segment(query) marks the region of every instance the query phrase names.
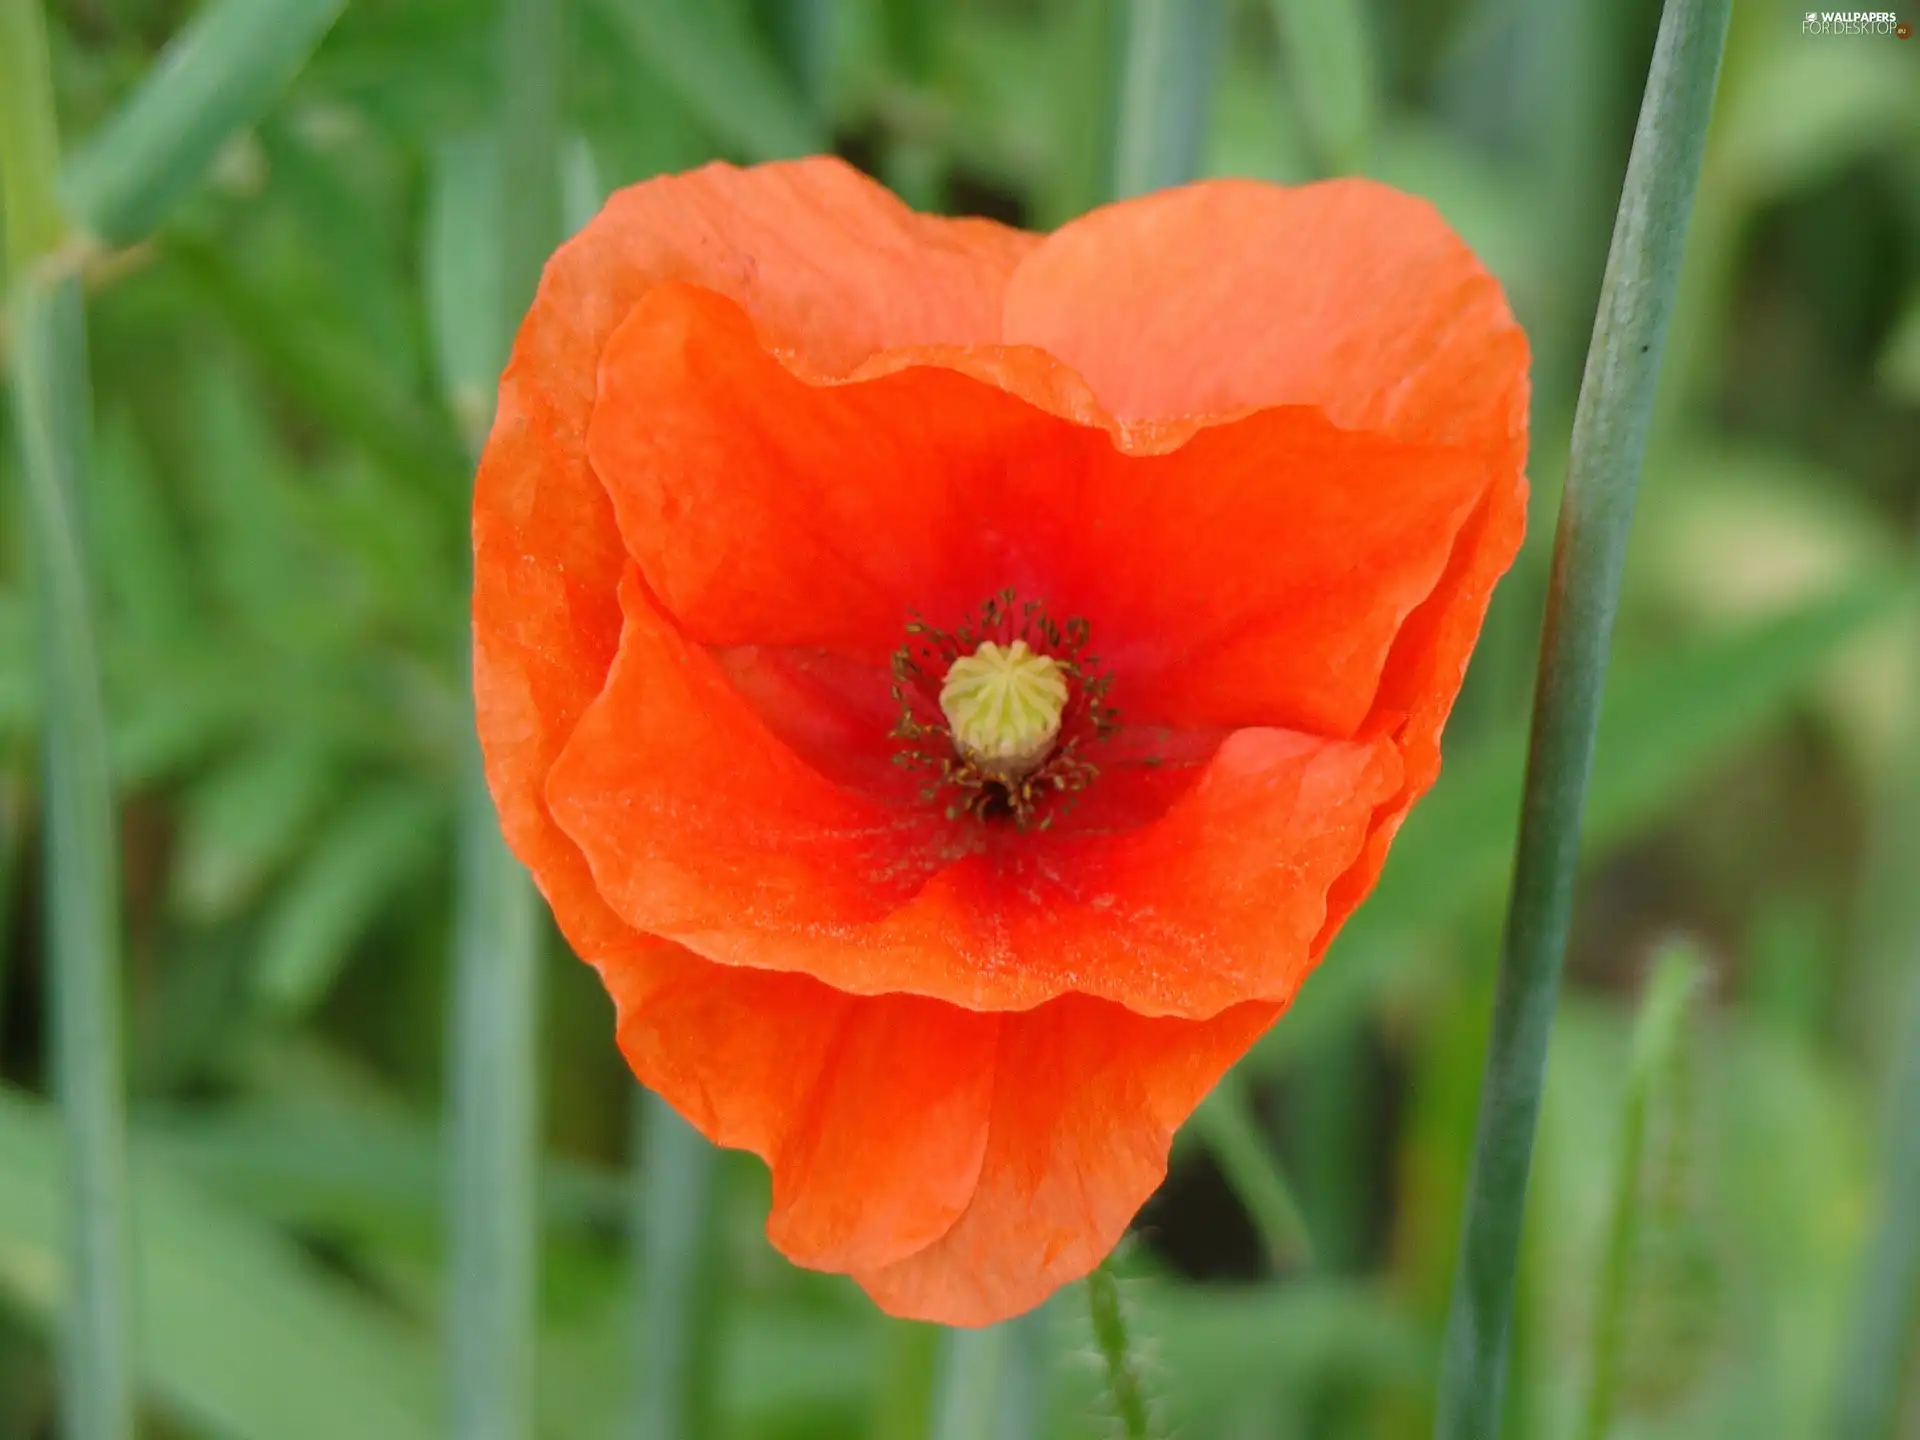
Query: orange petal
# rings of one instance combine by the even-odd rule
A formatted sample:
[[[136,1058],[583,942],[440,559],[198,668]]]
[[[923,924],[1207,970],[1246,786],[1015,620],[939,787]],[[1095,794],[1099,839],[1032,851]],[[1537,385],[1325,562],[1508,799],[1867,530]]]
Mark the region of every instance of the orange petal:
[[[1485,465],[1489,489],[1455,541],[1440,580],[1395,636],[1365,731],[1391,733],[1406,757],[1403,792],[1380,811],[1359,864],[1335,888],[1323,943],[1372,887],[1399,822],[1439,773],[1439,740],[1496,581],[1509,565],[1523,535],[1526,494],[1527,346],[1494,280],[1428,203],[1366,180],[1342,180],[1291,189],[1235,180],[1202,183],[1103,208],[1064,226],[1024,260],[1009,285],[1004,340],[1044,347],[1080,372],[1104,405],[1125,420],[1147,422],[1291,403],[1319,406],[1335,424],[1415,442],[1459,447]]]
[[[952,823],[929,804],[892,806],[832,783],[779,742],[730,683],[724,668],[710,652],[684,639],[655,607],[631,566],[619,587],[626,623],[619,652],[600,695],[588,708],[547,776],[549,811],[590,862],[599,891],[634,928],[706,949],[696,938],[712,931],[799,928],[822,932],[872,921],[907,899],[944,863]],[[852,989],[913,988],[881,983]]]
[[[1116,678],[1113,700],[1125,720],[1188,727],[1280,726],[1333,736],[1355,735],[1375,705],[1382,669],[1405,619],[1432,594],[1464,523],[1488,488],[1488,470],[1480,458],[1462,449],[1401,444],[1375,435],[1341,431],[1310,407],[1284,407],[1201,428],[1183,446],[1158,456],[1102,456],[1074,518],[1081,530],[1060,535],[1061,588],[1095,621],[1094,647]]]
[[[600,393],[587,438],[593,464],[613,501],[625,541],[654,595],[689,635],[710,645],[821,646],[882,664],[903,641],[911,611],[952,620],[1009,582],[1005,543],[1018,544],[1021,516],[993,515],[997,497],[1008,490],[1041,490],[1105,437],[1066,426],[1005,393],[946,369],[923,367],[856,384],[819,386],[802,382],[767,351],[744,312],[725,297],[689,286],[668,286],[649,293],[611,339],[600,371]],[[981,533],[997,517],[1001,545]]]
[[[768,1238],[798,1264],[841,1272],[891,1263],[938,1239],[964,1210],[975,1188],[985,1150],[999,1019],[911,997],[856,999],[804,977],[714,966],[664,942],[648,942],[599,966],[619,1013],[619,1042],[634,1072],[716,1143],[752,1151],[767,1161],[774,1179]]]
[[[1520,547],[1524,531],[1526,481],[1515,465],[1485,499],[1460,534],[1446,571],[1426,602],[1408,618],[1388,658],[1375,705],[1405,760],[1401,792],[1378,809],[1369,839],[1357,863],[1333,886],[1321,949],[1369,893],[1383,868],[1391,841],[1412,805],[1431,787],[1441,771],[1441,734],[1462,682],[1494,588]]]
[[[817,159],[744,170],[718,165],[624,189],[550,261],[503,378],[496,418],[476,480],[473,680],[487,774],[510,846],[532,870],[574,947],[589,957],[626,941],[626,931],[597,896],[583,858],[552,822],[543,800],[547,771],[607,674],[621,633],[617,589],[625,561],[610,504],[586,463],[585,438],[605,342],[642,295],[661,283],[684,280],[733,297],[763,329],[825,371],[854,369],[877,350],[905,345],[989,343],[997,338],[1005,279],[1034,238],[987,222],[917,216],[883,189],[836,160]]]
[[[1059,229],[1024,259],[1007,288],[1004,342],[1042,347],[1082,374],[1106,408],[1124,419],[1153,420],[1297,403],[1318,406],[1341,427],[1377,431],[1405,440],[1503,451],[1524,430],[1526,345],[1495,282],[1428,203],[1371,181],[1340,180],[1290,189],[1246,181],[1215,181],[1169,190],[1097,210]]]
[[[849,1271],[891,1313],[941,1323],[978,1326],[1021,1313],[1098,1263],[1163,1178],[1172,1134],[1212,1085],[1279,1013],[1277,1006],[1244,1005],[1205,1023],[1143,1018],[1103,1002],[1070,996],[1019,1014],[980,1015],[905,996],[850,997],[804,977],[712,965],[654,941],[601,968],[619,1011],[620,1044],[636,1074],[714,1141],[759,1153],[772,1170],[774,1199],[768,1235],[797,1264]]]
[[[1144,1018],[1100,1001],[1067,996],[1037,1010],[1003,1017],[986,1154],[970,1203],[948,1232],[917,1254],[854,1276],[882,1308],[898,1316],[962,1326],[988,1325],[1030,1309],[1061,1286],[1083,1276],[1111,1251],[1132,1218],[1164,1177],[1172,1133],[1224,1072],[1281,1012],[1276,1005],[1244,1005],[1205,1022]]]
[[[854,1270],[889,1309],[960,1324],[999,1318],[1033,1303],[1098,1260],[1161,1174],[1170,1130],[1278,1010],[1241,1004],[1204,1021],[1148,1019],[1072,994],[1018,1013],[981,1015],[909,994],[843,994],[805,976],[718,965],[636,932],[606,905],[582,854],[547,810],[549,788],[612,836],[634,789],[592,788],[585,752],[619,738],[610,714],[597,742],[586,724],[624,640],[619,594],[629,561],[609,502],[584,456],[602,356],[613,332],[648,291],[678,281],[735,301],[792,378],[850,380],[1006,390],[1133,457],[1172,452],[1206,424],[1274,403],[1320,405],[1336,424],[1457,449],[1485,468],[1488,487],[1453,541],[1420,548],[1411,569],[1440,576],[1428,597],[1400,571],[1384,609],[1411,609],[1385,652],[1347,675],[1378,684],[1354,744],[1259,732],[1224,744],[1161,818],[1162,866],[1146,837],[1053,837],[1035,853],[1049,865],[1071,841],[1100,854],[1164,920],[1191,888],[1218,933],[1143,937],[1161,953],[1134,999],[1207,1014],[1255,985],[1285,996],[1371,881],[1394,826],[1437,765],[1437,740],[1490,589],[1517,544],[1524,493],[1524,348],[1490,282],[1422,206],[1378,191],[1139,201],[1159,218],[1103,211],[1044,243],[990,225],[919,218],[835,161],[739,171],[718,167],[626,191],[551,263],[510,365],[476,493],[475,689],[489,774],[511,844],[535,871],[573,945],[597,964],[622,1010],[622,1042],[636,1071],[718,1140],[758,1150],[775,1170],[774,1238],[801,1262]],[[651,906],[721,937],[789,878],[764,852],[842,847],[831,884],[799,883],[865,934],[930,872],[916,905],[965,870],[934,870],[941,835],[875,798],[792,754],[858,721],[857,706],[775,737],[741,692],[788,702],[824,676],[805,655],[739,643],[713,653],[675,634],[634,577],[623,624],[647,616],[645,675],[672,683],[622,692],[675,759],[717,717],[743,745],[692,759],[667,821],[745,787],[775,823],[726,844],[708,824],[695,865],[596,843],[596,864],[626,913]],[[1050,910],[1039,922],[1074,944],[1031,974],[977,963],[1007,959],[1001,914],[978,902],[880,948],[921,954],[917,976],[958,995],[1053,994],[1113,938],[1113,921],[1094,893],[1065,933]],[[1301,863],[1283,877],[1265,869],[1277,851],[1214,854],[1181,885],[1177,820],[1203,841],[1209,817],[1283,838]],[[1040,531],[1069,529],[1088,474],[1067,466],[1072,484],[1008,489]],[[880,965],[802,916],[800,939],[829,943],[857,982],[878,980]],[[1197,940],[1235,967],[1227,977],[1180,975],[1178,942]],[[590,732],[571,782],[549,775],[576,727]],[[1277,885],[1290,897],[1264,934],[1250,896]],[[1452,493],[1435,501],[1449,536],[1466,509]],[[1335,276],[1277,276],[1275,254]],[[1025,349],[1046,331],[1067,366]],[[1249,232],[1273,248],[1246,274]],[[599,779],[634,779],[609,752]],[[940,410],[931,417],[964,441],[967,427]],[[1261,337],[1275,301],[1293,312]],[[1047,450],[1032,473],[1075,452]]]
[[[1130,721],[1200,727],[1275,725],[1350,736],[1370,711],[1389,648],[1405,617],[1429,595],[1490,475],[1475,453],[1339,431],[1310,407],[1277,409],[1202,428],[1168,452],[1123,454],[1099,432],[1111,422],[1097,407],[1077,406],[1059,365],[1028,352],[972,351],[965,376],[949,367],[963,357],[916,351],[917,364],[895,369],[886,351],[875,379],[825,386],[805,384],[767,354],[737,306],[713,293],[676,285],[649,294],[608,345],[588,447],[649,587],[688,635],[713,645],[823,647],[880,662],[901,642],[911,612],[949,622],[1005,586],[1095,622],[1095,645],[1122,686],[1115,698]],[[1092,410],[1079,425],[1043,411]]]

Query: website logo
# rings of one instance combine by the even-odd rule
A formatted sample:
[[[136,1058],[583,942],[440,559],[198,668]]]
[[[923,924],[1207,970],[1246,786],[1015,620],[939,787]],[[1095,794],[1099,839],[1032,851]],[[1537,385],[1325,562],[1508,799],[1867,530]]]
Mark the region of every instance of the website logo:
[[[1895,12],[1811,12],[1804,12],[1802,35],[1835,36],[1886,36],[1904,39],[1911,36],[1911,26],[1902,23]]]

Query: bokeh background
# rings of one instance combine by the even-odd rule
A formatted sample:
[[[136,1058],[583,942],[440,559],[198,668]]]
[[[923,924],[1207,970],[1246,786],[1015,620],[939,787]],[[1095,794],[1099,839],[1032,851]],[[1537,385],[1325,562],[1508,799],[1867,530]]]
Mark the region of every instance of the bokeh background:
[[[484,203],[498,206],[499,14],[485,0],[354,0],[305,69],[151,240],[88,265],[98,437],[88,510],[122,827],[144,1419],[155,1437],[395,1440],[444,1434],[445,1097],[455,838],[466,728],[462,657],[469,455],[491,406],[471,359],[506,340],[466,299],[498,258]],[[1650,1101],[1614,1434],[1802,1440],[1831,1431],[1880,1190],[1899,1017],[1920,972],[1920,707],[1909,578],[1920,476],[1920,39],[1808,35],[1793,5],[1737,5],[1643,490],[1589,811],[1586,861],[1526,1229],[1509,1434],[1572,1436],[1592,1361],[1603,1232],[1615,1189],[1631,1026],[1652,957],[1676,934],[1694,939],[1710,974]],[[1565,439],[1658,7],[1649,0],[1372,0],[1343,39],[1285,0],[1160,5],[1204,101],[1186,145],[1201,173],[1295,181],[1359,170],[1431,198],[1502,278],[1535,346],[1533,534],[1501,593],[1449,736],[1445,778],[1404,832],[1385,879],[1296,1006],[1188,1130],[1122,1261],[1157,1405],[1184,1440],[1424,1436],[1470,1142],[1523,759],[1527,703]],[[1124,40],[1143,0],[569,0],[558,165],[570,224],[614,186],[704,162],[836,149],[920,205],[1048,227],[1156,175],[1114,138],[1137,81]],[[680,1440],[913,1440],[932,1435],[951,1339],[879,1316],[851,1284],[790,1269],[760,1236],[767,1182],[757,1161],[728,1155],[686,1241],[705,1267],[674,1321],[707,1408]],[[549,933],[541,978],[542,1236],[537,1377],[541,1436],[632,1437],[648,1283],[628,1239],[652,1180],[632,1161],[648,1123],[593,976]],[[0,1438],[56,1434],[49,1327],[59,1299],[58,1123],[49,1102],[31,595],[12,435],[0,453],[0,1329]],[[82,138],[133,88],[195,8],[177,0],[60,0],[49,8],[63,131]],[[1008,1407],[998,1437],[1109,1435],[1078,1293],[1068,1291],[994,1353]],[[1312,1241],[1301,1254],[1282,1185]]]

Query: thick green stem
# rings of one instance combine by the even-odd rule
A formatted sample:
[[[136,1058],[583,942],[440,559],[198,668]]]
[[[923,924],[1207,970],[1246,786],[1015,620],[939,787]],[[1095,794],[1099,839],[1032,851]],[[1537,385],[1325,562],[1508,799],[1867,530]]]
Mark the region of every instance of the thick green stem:
[[[640,1343],[636,1373],[634,1440],[706,1440],[714,1433],[715,1305],[717,1151],[658,1096],[644,1094],[634,1219],[641,1244]]]
[[[449,1322],[452,1434],[460,1440],[522,1440],[532,1434],[538,1111],[537,1074],[539,912],[537,898],[499,836],[498,824],[474,757],[466,787],[462,823],[453,1008],[451,1259]]]
[[[1048,1367],[1047,1308],[1043,1307],[1018,1318],[980,1329],[953,1329],[940,1332],[939,1352],[928,1425],[922,1432],[930,1440],[1040,1440],[1044,1430]]]
[[[4,215],[7,273],[11,277],[56,246],[66,228],[58,197],[59,142],[40,0],[0,0],[0,215]]]
[[[1010,1357],[1010,1326],[1004,1324],[969,1330],[947,1330],[942,1336],[939,1377],[934,1396],[933,1419],[928,1440],[996,1440],[1001,1392]]]
[[[454,1142],[449,1334],[453,1434],[460,1440],[524,1440],[533,1433],[539,1143],[540,902],[525,871],[507,851],[474,746],[465,776],[451,1046]],[[510,334],[531,299],[540,268],[560,237],[558,98],[563,27],[555,0],[506,0],[501,35],[503,126],[499,265],[474,272],[499,279],[500,293],[471,300],[499,307],[502,334]],[[492,372],[502,359],[491,354],[485,364]]]
[[[1447,1325],[1436,1428],[1440,1440],[1477,1440],[1498,1434],[1519,1240],[1548,1043],[1567,935],[1579,846],[1581,816],[1633,503],[1727,23],[1730,0],[1668,0],[1661,25],[1617,219],[1576,418],[1550,583],[1512,898],[1477,1127],[1460,1254]]]
[[[1006,1356],[1000,1377],[1000,1400],[993,1440],[1041,1440],[1046,1430],[1052,1350],[1049,1340],[1051,1305],[1047,1305],[1000,1326],[1006,1333]]]
[[[106,725],[82,544],[81,497],[89,432],[83,301],[77,277],[44,286],[28,283],[13,295],[14,390],[37,580],[45,718],[43,727],[47,921],[54,1076],[68,1149],[69,1300],[63,1357],[63,1412],[73,1440],[112,1440],[132,1434],[130,1271],[122,1060],[121,957],[116,821]]]
[[[35,579],[43,688],[45,882],[53,1070],[66,1144],[68,1252],[67,1299],[61,1358],[64,1432],[76,1440],[121,1440],[133,1431],[129,1227],[125,1159],[120,978],[121,942],[115,801],[84,541],[83,513],[91,430],[83,299],[78,279],[45,272],[39,264],[64,231],[56,190],[58,146],[45,35],[38,0],[0,0],[0,164],[7,218],[13,357],[12,389]]]
[[[1113,197],[1124,198],[1191,181],[1200,166],[1219,55],[1225,37],[1226,13],[1223,0],[1124,0],[1125,15],[1108,189]]]
[[[1885,1156],[1876,1227],[1865,1254],[1855,1315],[1847,1333],[1834,1428],[1835,1440],[1895,1440],[1914,1358],[1920,1348],[1920,963],[1911,963],[1901,1046],[1887,1100]]]

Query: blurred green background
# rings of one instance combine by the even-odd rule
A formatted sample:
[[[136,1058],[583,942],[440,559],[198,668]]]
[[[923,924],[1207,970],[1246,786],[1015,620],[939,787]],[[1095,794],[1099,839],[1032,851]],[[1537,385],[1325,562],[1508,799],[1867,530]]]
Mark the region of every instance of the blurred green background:
[[[97,434],[88,516],[122,824],[143,1419],[153,1436],[389,1440],[444,1434],[445,1105],[456,820],[466,722],[462,668],[469,456],[491,408],[484,366],[507,338],[471,296],[497,286],[499,189],[500,15],[483,0],[355,0],[259,125],[223,146],[208,181],[147,241],[87,261]],[[1530,1197],[1508,1433],[1575,1435],[1601,1329],[1621,1335],[1613,1435],[1804,1439],[1829,1433],[1875,1212],[1900,1011],[1920,972],[1920,650],[1909,581],[1920,474],[1920,40],[1804,35],[1800,9],[1749,0],[1736,9],[1645,480],[1589,813],[1585,877]],[[690,165],[837,149],[920,205],[1043,227],[1185,169],[1294,181],[1358,170],[1432,198],[1504,282],[1535,346],[1534,508],[1528,549],[1501,592],[1449,735],[1446,776],[1403,833],[1385,879],[1288,1016],[1188,1130],[1122,1261],[1157,1405],[1184,1440],[1424,1436],[1469,1149],[1523,758],[1528,693],[1564,442],[1658,8],[1648,0],[569,0],[556,158],[569,225],[612,187]],[[1110,1435],[1077,1292],[985,1349],[879,1316],[851,1284],[790,1269],[761,1238],[767,1181],[752,1159],[719,1163],[702,1275],[675,1321],[709,1409],[679,1440]],[[544,1167],[537,1381],[541,1436],[641,1436],[633,1392],[648,1288],[627,1238],[649,1180],[628,1159],[644,1126],[596,982],[550,935],[540,978]],[[46,1098],[46,988],[29,554],[10,433],[0,458],[0,1438],[56,1433],[48,1323],[59,1302],[58,1124]],[[63,132],[74,145],[113,112],[196,8],[173,0],[63,0],[48,7]],[[1645,1088],[1635,1235],[1610,1323],[1595,1320],[1627,1105],[1629,1034],[1652,958],[1672,934],[1695,936],[1710,976]],[[1139,125],[1142,75],[1189,86],[1196,126]],[[953,1394],[998,1374],[1007,1414],[955,1429]]]

